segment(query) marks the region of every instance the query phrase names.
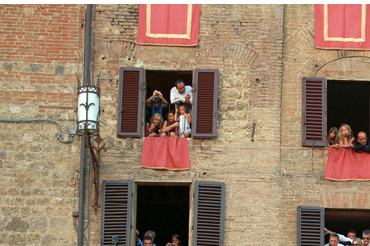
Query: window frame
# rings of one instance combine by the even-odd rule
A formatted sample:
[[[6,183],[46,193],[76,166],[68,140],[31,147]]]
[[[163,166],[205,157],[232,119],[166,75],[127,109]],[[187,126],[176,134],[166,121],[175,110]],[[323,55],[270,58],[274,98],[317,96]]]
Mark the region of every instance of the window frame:
[[[121,67],[120,70],[117,126],[117,137],[142,137],[144,132],[144,124],[145,120],[143,114],[145,105],[145,101],[143,97],[143,93],[145,89],[145,68],[135,68]],[[195,69],[193,72],[193,78],[192,85],[193,89],[192,122],[192,138],[217,138],[217,123],[218,101],[219,69]],[[124,130],[125,125],[131,127],[129,131]],[[127,111],[122,111],[125,107],[130,109]],[[129,112],[125,116],[123,112]],[[202,113],[202,117],[196,115]],[[198,105],[202,105],[203,106],[198,108]],[[136,114],[132,112],[138,112]],[[134,73],[135,75],[129,74]]]

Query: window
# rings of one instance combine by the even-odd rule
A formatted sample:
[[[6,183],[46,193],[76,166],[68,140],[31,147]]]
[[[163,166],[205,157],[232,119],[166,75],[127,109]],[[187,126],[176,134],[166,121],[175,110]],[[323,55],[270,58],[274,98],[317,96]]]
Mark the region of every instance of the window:
[[[369,125],[370,99],[369,95],[370,89],[370,82],[363,82],[328,80],[324,78],[318,78],[314,77],[308,78],[304,77],[302,90],[303,92],[303,101],[302,105],[303,109],[302,136],[302,140],[303,146],[325,146],[327,130],[334,126],[339,129],[340,125],[344,123],[350,125],[354,136],[360,131],[365,131],[369,136],[370,132]]]
[[[189,201],[190,186],[184,184],[180,185],[173,184],[169,185],[159,185],[156,182],[155,185],[138,185],[137,214],[137,226],[140,232],[140,238],[144,234],[146,230],[151,229],[157,233],[155,241],[156,245],[165,245],[171,237],[174,230],[178,230],[178,232],[182,237],[183,245],[187,245],[188,241],[190,208]],[[219,246],[223,245],[224,202],[225,196],[225,183],[215,182],[196,181],[195,185],[194,208],[194,224],[192,232],[194,233],[194,241],[193,245],[200,245]],[[132,181],[128,180],[116,181],[105,180],[103,183],[101,245],[112,245],[112,236],[119,236],[119,246],[131,245],[137,238],[130,238],[131,233],[137,228],[131,228],[132,208]],[[157,230],[155,226],[164,228]]]
[[[149,83],[156,76],[160,76],[160,72],[155,72],[151,70],[146,72],[146,79],[144,68],[120,68],[120,76],[119,97],[118,110],[117,135],[120,137],[143,137],[143,132],[144,118],[143,110],[145,106],[144,93],[146,87],[144,80],[148,81],[151,90],[153,90],[152,82]],[[217,69],[197,69],[191,72],[193,76],[192,80],[193,93],[192,120],[192,138],[213,138],[217,137],[217,117],[218,95],[218,84],[219,78]],[[170,78],[175,72],[168,71],[169,82]],[[189,76],[189,72],[185,72],[185,77]],[[165,93],[165,98],[169,100],[169,92],[167,97]],[[172,80],[172,88],[175,80]],[[181,73],[181,71],[176,72]]]
[[[155,185],[138,185],[137,189],[137,207],[136,226],[140,233],[139,238],[143,238],[144,233],[149,229],[154,231],[156,235],[154,242],[157,246],[163,246],[170,242],[172,235],[176,233],[181,236],[183,246],[188,246],[189,220],[189,194],[190,184],[181,184],[159,185],[156,182]]]
[[[298,246],[310,246],[323,245],[329,241],[329,235],[324,236],[324,227],[336,233],[342,234],[346,236],[347,232],[351,229],[356,231],[358,237],[362,237],[362,231],[368,228],[368,222],[370,219],[370,215],[369,210],[361,209],[337,209],[317,207],[303,207],[299,206],[297,210],[297,234]]]

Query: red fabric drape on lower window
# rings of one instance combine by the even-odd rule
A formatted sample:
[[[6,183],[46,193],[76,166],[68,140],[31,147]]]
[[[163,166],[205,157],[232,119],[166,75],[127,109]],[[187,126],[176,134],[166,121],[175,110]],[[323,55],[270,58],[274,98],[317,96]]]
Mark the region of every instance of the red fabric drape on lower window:
[[[344,149],[328,148],[328,159],[325,174],[325,178],[327,179],[339,181],[358,180],[370,180],[370,154],[363,151],[356,152],[351,149]]]
[[[146,137],[144,141],[142,152],[141,166],[145,168],[161,169],[174,170],[185,170],[190,168],[189,152],[188,147],[188,142],[187,138],[181,138],[177,136],[173,136],[169,137]]]

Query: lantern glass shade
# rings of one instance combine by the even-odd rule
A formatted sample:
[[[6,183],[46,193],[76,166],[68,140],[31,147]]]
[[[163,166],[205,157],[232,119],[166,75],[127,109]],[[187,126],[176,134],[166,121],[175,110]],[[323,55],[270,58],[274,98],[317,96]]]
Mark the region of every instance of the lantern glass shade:
[[[83,86],[79,88],[78,95],[78,129],[77,131],[78,135],[83,135],[86,133],[92,135],[99,135],[99,124],[100,102],[100,91],[98,87],[88,86]]]

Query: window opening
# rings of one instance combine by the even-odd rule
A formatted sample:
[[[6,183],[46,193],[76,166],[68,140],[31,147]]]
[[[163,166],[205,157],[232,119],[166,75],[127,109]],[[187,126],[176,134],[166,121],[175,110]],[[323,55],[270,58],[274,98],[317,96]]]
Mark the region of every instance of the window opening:
[[[368,82],[358,82],[342,81],[332,80],[327,82],[327,130],[334,126],[338,128],[344,123],[349,124],[355,137],[359,131],[365,131],[369,137],[370,132],[369,125],[370,127],[369,121],[370,83]]]
[[[189,85],[192,86],[193,71],[178,71],[156,70],[146,70],[146,94],[145,101],[153,95],[154,90],[160,91],[163,95],[163,96],[169,104],[168,108],[163,109],[162,113],[163,121],[167,119],[167,114],[168,110],[172,109],[174,106],[170,104],[170,91],[174,85],[175,81],[179,79],[184,80],[185,85]],[[149,122],[151,113],[147,111],[149,110],[145,107],[146,111],[145,118],[146,122]]]
[[[370,217],[370,210],[360,209],[337,209],[325,208],[325,227],[330,230],[334,232],[342,234],[347,236],[347,232],[351,229],[356,231],[356,235],[358,238],[362,238],[362,232],[366,229],[370,229],[369,223]],[[327,243],[329,239],[329,235],[325,235],[325,243]]]
[[[142,240],[144,233],[148,230],[153,230],[156,234],[154,242],[157,246],[167,245],[165,244],[171,241],[171,236],[176,233],[181,236],[182,244],[184,246],[188,246],[189,222],[189,186],[179,186],[181,185],[165,186],[139,185],[137,188],[137,229],[140,233],[138,237]]]

